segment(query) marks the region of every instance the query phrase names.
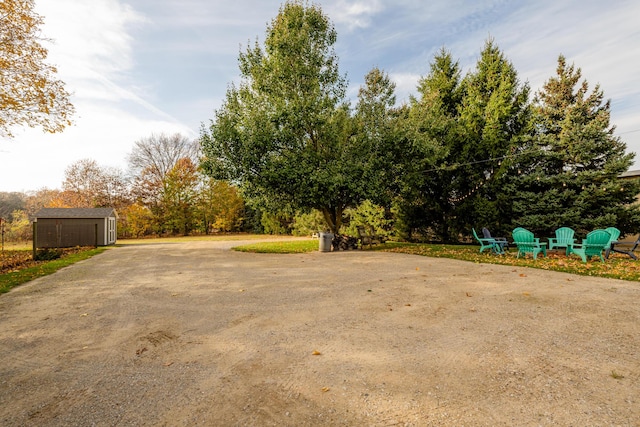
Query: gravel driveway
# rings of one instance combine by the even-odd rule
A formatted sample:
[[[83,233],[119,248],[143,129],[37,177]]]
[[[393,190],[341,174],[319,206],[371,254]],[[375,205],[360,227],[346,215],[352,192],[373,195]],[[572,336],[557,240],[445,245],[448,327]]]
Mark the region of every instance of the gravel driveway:
[[[482,264],[398,254],[363,251],[285,255],[246,254],[227,250],[240,242],[188,242],[122,246],[19,287],[0,297],[0,426],[289,426],[336,425],[340,426],[519,425],[640,425],[640,284],[515,267]]]

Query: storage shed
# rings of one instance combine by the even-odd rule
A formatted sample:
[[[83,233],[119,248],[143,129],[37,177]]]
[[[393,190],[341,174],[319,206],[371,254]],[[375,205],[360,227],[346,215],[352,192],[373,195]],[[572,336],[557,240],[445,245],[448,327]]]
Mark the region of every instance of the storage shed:
[[[57,248],[81,246],[105,246],[115,244],[117,233],[117,214],[114,208],[43,208],[35,214],[34,223],[34,248]]]

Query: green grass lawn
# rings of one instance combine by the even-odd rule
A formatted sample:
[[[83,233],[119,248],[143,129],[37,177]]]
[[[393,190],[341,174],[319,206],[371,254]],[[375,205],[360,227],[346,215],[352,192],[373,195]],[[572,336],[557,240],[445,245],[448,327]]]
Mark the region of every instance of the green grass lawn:
[[[62,268],[93,256],[103,252],[108,249],[105,246],[93,249],[85,250],[67,254],[58,259],[46,261],[30,261],[25,263],[18,267],[0,275],[0,294],[7,292],[12,288],[19,285],[43,276],[51,274]],[[31,257],[31,251],[13,251],[16,252],[26,252],[26,256]]]
[[[262,242],[253,244],[238,246],[232,249],[239,251],[244,252],[267,253],[279,253],[283,254],[288,253],[302,253],[316,251],[319,249],[319,244],[318,240],[297,240],[295,241],[267,242]]]

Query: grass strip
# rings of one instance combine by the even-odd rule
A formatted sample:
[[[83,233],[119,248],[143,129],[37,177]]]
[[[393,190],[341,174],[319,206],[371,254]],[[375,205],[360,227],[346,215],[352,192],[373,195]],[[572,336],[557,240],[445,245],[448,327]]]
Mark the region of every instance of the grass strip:
[[[16,271],[10,272],[0,275],[0,294],[5,293],[14,287],[35,279],[44,276],[54,273],[60,269],[80,261],[87,259],[103,252],[108,249],[105,246],[97,248],[68,254],[58,259],[49,261],[37,261],[33,266]]]
[[[319,250],[319,244],[318,240],[296,240],[294,241],[286,241],[264,242],[239,246],[233,248],[234,250],[242,252],[265,253],[290,254],[291,253],[303,253],[315,251]]]

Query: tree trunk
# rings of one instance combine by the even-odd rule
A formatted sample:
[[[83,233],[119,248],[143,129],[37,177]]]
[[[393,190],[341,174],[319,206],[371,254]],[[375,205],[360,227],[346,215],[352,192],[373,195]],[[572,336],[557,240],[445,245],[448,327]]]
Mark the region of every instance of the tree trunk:
[[[342,225],[342,215],[345,208],[339,207],[332,208],[330,207],[323,207],[322,212],[326,222],[329,226],[330,231],[335,234],[339,234],[338,233]]]

